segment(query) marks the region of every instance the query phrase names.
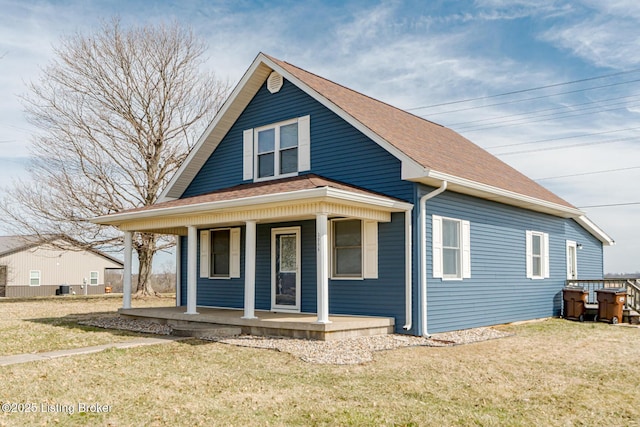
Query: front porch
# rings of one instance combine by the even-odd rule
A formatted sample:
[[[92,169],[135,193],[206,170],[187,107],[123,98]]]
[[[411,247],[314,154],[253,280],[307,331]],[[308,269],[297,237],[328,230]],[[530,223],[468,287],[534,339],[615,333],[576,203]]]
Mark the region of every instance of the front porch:
[[[123,308],[118,311],[121,316],[127,318],[150,320],[159,323],[175,326],[208,324],[213,325],[236,326],[245,334],[264,336],[276,336],[323,340],[328,341],[363,336],[382,335],[394,332],[395,318],[382,317],[335,315],[330,315],[330,323],[318,323],[316,313],[279,313],[255,310],[258,318],[247,319],[243,317],[243,310],[202,307],[197,308],[199,314],[185,314],[186,306],[179,307]]]

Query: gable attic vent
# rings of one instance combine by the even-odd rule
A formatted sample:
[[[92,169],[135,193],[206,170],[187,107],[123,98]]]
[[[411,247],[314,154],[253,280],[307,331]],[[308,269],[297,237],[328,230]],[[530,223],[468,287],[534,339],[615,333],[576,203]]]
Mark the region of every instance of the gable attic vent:
[[[282,88],[283,84],[283,76],[276,72],[274,70],[269,76],[267,80],[267,88],[271,94],[276,93]]]

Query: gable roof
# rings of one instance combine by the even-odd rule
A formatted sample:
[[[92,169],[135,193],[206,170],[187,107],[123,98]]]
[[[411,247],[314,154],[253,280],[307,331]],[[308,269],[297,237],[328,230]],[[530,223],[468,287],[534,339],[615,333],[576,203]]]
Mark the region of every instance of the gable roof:
[[[0,236],[0,257],[2,257],[27,250],[36,247],[58,240],[64,241],[72,246],[81,248],[80,243],[67,236],[56,236],[52,235],[48,236],[24,235],[14,235],[12,236]],[[123,262],[101,251],[90,248],[82,248],[82,249],[104,258],[121,266],[123,266]]]
[[[577,208],[452,130],[362,94],[273,57],[260,53],[253,62],[221,109],[162,194],[161,201],[179,198],[270,74],[275,71],[356,128],[400,160],[402,164],[402,178],[432,186],[439,186],[446,180],[449,190],[503,203],[567,218],[583,218],[583,213]],[[604,243],[613,244],[613,240],[599,229],[586,228]],[[584,220],[581,225],[593,223]]]

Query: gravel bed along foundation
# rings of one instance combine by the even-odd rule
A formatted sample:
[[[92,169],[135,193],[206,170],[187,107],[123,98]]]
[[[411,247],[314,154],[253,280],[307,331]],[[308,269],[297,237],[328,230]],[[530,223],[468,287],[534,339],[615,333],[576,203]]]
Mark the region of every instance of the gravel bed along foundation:
[[[119,317],[102,317],[78,322],[79,324],[89,326],[110,329],[114,329],[161,335],[170,335],[172,331],[171,327],[169,325],[165,325],[150,321],[133,319],[126,319]]]
[[[476,328],[472,329],[434,334],[428,338],[397,334],[370,336],[331,341],[322,341],[274,337],[249,336],[247,335],[230,338],[226,337],[209,336],[200,338],[205,340],[246,347],[270,349],[288,353],[306,362],[317,364],[358,364],[373,361],[373,352],[412,346],[423,346],[440,347],[465,344],[499,338],[512,335],[492,328]],[[170,326],[149,321],[132,319],[125,319],[118,317],[104,317],[80,322],[80,324],[96,327],[165,335],[171,334],[172,330]]]

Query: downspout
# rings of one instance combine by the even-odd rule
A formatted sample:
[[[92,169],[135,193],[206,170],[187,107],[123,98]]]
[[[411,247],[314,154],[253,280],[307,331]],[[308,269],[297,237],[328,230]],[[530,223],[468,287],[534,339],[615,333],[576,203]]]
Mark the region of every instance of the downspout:
[[[443,181],[439,188],[422,196],[419,201],[420,217],[418,226],[419,228],[420,250],[420,287],[421,301],[420,305],[421,319],[421,324],[422,336],[429,337],[427,326],[427,266],[426,255],[427,251],[426,234],[426,201],[444,192],[447,187],[447,181]]]
[[[405,318],[406,322],[402,329],[409,330],[412,328],[412,214],[413,208],[405,209]]]

